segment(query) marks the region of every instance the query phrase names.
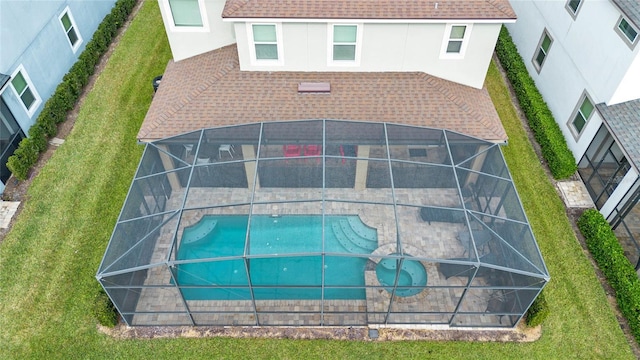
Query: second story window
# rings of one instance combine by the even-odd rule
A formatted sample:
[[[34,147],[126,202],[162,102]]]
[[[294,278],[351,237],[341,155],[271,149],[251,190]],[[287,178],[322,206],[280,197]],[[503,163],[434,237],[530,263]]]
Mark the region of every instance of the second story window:
[[[247,24],[247,30],[250,43],[250,49],[249,49],[252,65],[282,65],[283,63],[282,36],[280,24]]]
[[[33,115],[35,110],[41,101],[38,94],[35,90],[29,78],[21,65],[18,70],[13,74],[11,82],[12,87],[17,95],[20,99],[23,105],[29,116]]]
[[[585,93],[581,97],[577,107],[574,111],[571,122],[573,129],[574,135],[579,136],[582,132],[585,126],[589,120],[593,112],[594,108],[593,104],[589,98],[589,96]]]
[[[334,25],[333,42],[333,60],[342,60],[355,61],[357,36],[357,26],[353,25]]]
[[[329,65],[358,65],[360,57],[360,45],[362,37],[360,26],[355,24],[335,24],[329,26]]]
[[[259,60],[277,60],[278,58],[277,41],[276,28],[275,24],[256,24],[252,25],[256,59]]]
[[[638,38],[638,29],[626,19],[624,17],[620,17],[616,26],[616,30],[627,43],[632,49],[637,42]]]
[[[71,46],[73,52],[77,51],[82,42],[82,39],[80,35],[77,30],[77,27],[74,20],[69,8],[67,7],[60,17],[60,21],[63,28],[65,32]]]
[[[205,12],[201,12],[200,0],[169,0],[169,8],[171,11],[171,15],[173,19],[173,24],[176,28],[183,27],[192,28],[203,27],[202,14]]]
[[[463,58],[465,53],[469,37],[470,37],[471,25],[469,24],[452,24],[446,26],[445,35],[441,51],[441,58]]]
[[[546,30],[545,30],[540,41],[536,52],[533,59],[534,66],[535,66],[537,71],[540,72],[546,58],[549,50],[552,44],[552,40],[548,34]]]
[[[567,0],[566,8],[574,19],[575,19],[582,3],[582,0],[569,0],[568,2]]]

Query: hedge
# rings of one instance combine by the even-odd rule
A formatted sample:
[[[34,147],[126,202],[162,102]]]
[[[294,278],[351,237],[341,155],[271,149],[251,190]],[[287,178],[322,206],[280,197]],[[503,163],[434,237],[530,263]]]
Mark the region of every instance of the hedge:
[[[534,81],[529,74],[523,61],[506,28],[502,26],[496,47],[496,54],[506,72],[507,77],[513,86],[517,98],[537,141],[541,147],[542,155],[547,162],[552,175],[557,179],[563,179],[571,176],[577,171],[577,165],[574,157],[567,145],[566,140],[559,126],[537,88]]]
[[[29,171],[37,161],[40,153],[46,149],[48,139],[57,135],[57,125],[65,121],[68,113],[75,105],[83,89],[87,85],[89,78],[93,74],[101,56],[105,53],[118,30],[124,23],[136,4],[138,0],[118,0],[110,12],[99,25],[92,38],[69,71],[63,78],[51,97],[44,105],[34,124],[29,130],[29,137],[22,140],[13,155],[8,158],[7,166],[14,176],[21,181],[27,179]]]
[[[587,246],[593,257],[609,283],[615,292],[618,306],[622,314],[627,320],[632,333],[640,344],[640,280],[633,266],[624,254],[623,249],[605,218],[597,210],[589,209],[582,214],[577,224],[586,241]]]
[[[118,324],[119,317],[118,316],[117,310],[104,290],[101,287],[97,295],[94,304],[94,315],[99,323],[104,326],[112,328]]]
[[[535,327],[539,325],[547,318],[550,313],[550,308],[549,310],[548,304],[544,295],[544,292],[540,292],[538,296],[534,301],[528,310],[526,314],[526,324],[531,327]]]

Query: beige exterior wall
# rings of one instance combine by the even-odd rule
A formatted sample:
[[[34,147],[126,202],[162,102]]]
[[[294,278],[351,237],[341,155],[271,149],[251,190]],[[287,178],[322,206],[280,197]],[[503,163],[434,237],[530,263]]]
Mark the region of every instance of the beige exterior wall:
[[[469,24],[468,31],[470,31],[465,53],[462,58],[442,58],[441,53],[447,27],[446,23],[422,24],[359,24],[362,35],[359,64],[332,65],[330,58],[331,45],[328,39],[330,30],[328,23],[276,23],[281,27],[283,60],[280,64],[257,64],[251,61],[249,32],[245,22],[234,23],[241,69],[245,71],[364,72],[409,72],[418,71],[477,88],[482,87],[501,24]]]
[[[220,15],[224,7],[225,0],[200,0],[200,7],[203,17],[203,27],[177,27],[172,24],[174,24],[168,0],[159,0],[160,9],[174,60],[178,61],[210,51],[214,50],[221,47],[235,43],[235,35],[233,29],[233,24],[229,23],[223,22]]]

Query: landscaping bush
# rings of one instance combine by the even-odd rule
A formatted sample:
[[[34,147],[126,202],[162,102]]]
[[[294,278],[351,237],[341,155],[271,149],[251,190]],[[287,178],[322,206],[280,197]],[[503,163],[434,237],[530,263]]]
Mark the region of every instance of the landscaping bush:
[[[550,313],[549,307],[543,292],[541,292],[531,305],[526,314],[526,324],[531,327],[535,327],[541,324],[547,318]]]
[[[541,147],[542,155],[547,162],[552,175],[557,179],[568,178],[576,172],[577,164],[568,146],[561,130],[527,70],[507,30],[503,27],[500,33],[496,47],[496,53],[514,89],[517,98],[537,141]]]
[[[585,211],[578,221],[578,226],[586,241],[587,247],[616,294],[616,298],[619,309],[628,322],[632,333],[640,343],[640,280],[633,266],[626,257],[622,247],[606,220],[598,211],[591,209]]]
[[[57,88],[54,93],[44,105],[35,123],[29,130],[29,138],[22,140],[13,155],[8,159],[7,166],[14,176],[19,180],[25,180],[31,167],[35,164],[40,153],[45,150],[48,138],[55,136],[57,132],[57,125],[65,121],[68,111],[74,107],[84,87],[89,82],[89,77],[93,74],[101,56],[105,53],[118,30],[124,23],[138,0],[118,0],[110,12],[99,25],[92,38]]]
[[[101,287],[95,299],[94,308],[94,314],[99,323],[104,326],[112,328],[118,324],[118,315],[117,310],[104,290]]]

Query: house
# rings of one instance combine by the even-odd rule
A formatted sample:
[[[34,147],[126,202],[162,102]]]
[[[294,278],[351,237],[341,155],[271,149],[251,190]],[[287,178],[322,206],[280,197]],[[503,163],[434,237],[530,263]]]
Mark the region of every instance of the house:
[[[43,105],[52,94],[64,75],[75,62],[103,18],[111,9],[116,0],[105,0],[88,2],[65,0],[53,1],[0,1],[0,37],[2,44],[0,55],[0,190],[1,193],[11,173],[6,166],[7,160],[16,149],[21,139],[25,137],[41,111]]]
[[[276,1],[214,0],[182,1],[160,0],[160,8],[174,58],[167,67],[159,90],[138,136],[143,142],[206,127],[244,122],[311,118],[331,118],[407,122],[427,126],[441,126],[496,142],[505,142],[507,138],[487,93],[482,87],[502,23],[515,22],[515,16],[507,1],[413,1]],[[327,96],[305,96],[302,103],[297,90],[298,83],[329,82],[331,90]],[[426,110],[439,116],[422,116]]]
[[[419,324],[458,327],[514,327],[550,278],[499,148],[508,138],[483,83],[501,26],[516,20],[508,1],[337,0],[159,0],[159,4],[174,58],[167,66],[137,137],[147,147],[96,276],[127,324],[132,325],[366,326]]]
[[[639,269],[640,213],[637,203],[640,198],[640,145],[639,141],[640,109],[640,5],[638,1],[620,0],[602,1],[573,0],[569,1],[512,1],[512,5],[518,16],[518,22],[506,25],[527,67],[565,136],[566,140],[578,163],[578,171],[596,206],[609,221],[624,244],[629,258]]]

